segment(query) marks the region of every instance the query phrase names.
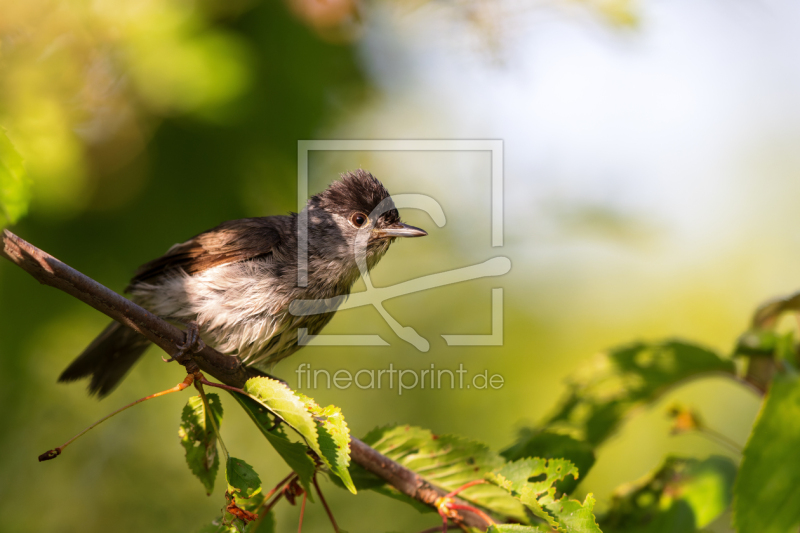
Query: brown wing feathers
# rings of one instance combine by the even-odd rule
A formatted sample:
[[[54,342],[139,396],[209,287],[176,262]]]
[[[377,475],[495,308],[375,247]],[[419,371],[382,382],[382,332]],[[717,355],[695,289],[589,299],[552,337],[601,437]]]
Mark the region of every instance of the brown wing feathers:
[[[183,243],[174,246],[164,255],[141,266],[131,281],[131,285],[157,277],[167,272],[180,269],[189,274],[197,273],[222,264],[247,260],[267,254],[278,244],[280,238],[275,226],[279,224],[278,217],[263,217],[228,221]]]

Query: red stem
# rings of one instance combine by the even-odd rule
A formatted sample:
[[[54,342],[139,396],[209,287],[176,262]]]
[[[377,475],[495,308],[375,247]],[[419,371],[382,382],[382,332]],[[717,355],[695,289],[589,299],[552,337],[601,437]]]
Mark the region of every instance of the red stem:
[[[268,500],[275,492],[283,487],[297,474],[293,471],[288,475],[281,481],[265,496],[264,501]]]
[[[298,533],[302,533],[302,526],[304,514],[306,503],[307,498],[307,494],[305,491],[303,494],[303,499],[301,507],[300,516],[299,522]]]
[[[281,490],[270,503],[266,504],[263,506],[262,515],[265,515],[269,513],[277,502],[283,497],[284,494]]]
[[[495,521],[485,513],[479,509],[472,506],[453,503],[448,504],[448,508],[456,510],[464,510],[472,512],[478,515],[491,525],[496,523]]]
[[[246,396],[251,396],[242,389],[235,387],[218,383],[211,382],[204,378],[199,381],[206,385],[219,388],[233,392],[237,392]]]
[[[464,490],[471,487],[480,484],[484,484],[488,482],[482,479],[478,479],[467,483],[456,489],[444,496],[446,498],[451,498],[455,496]]]
[[[323,495],[320,487],[318,483],[316,473],[312,479],[313,484],[327,513],[330,520],[334,529],[335,533],[339,533],[339,529],[337,524],[331,511]]]

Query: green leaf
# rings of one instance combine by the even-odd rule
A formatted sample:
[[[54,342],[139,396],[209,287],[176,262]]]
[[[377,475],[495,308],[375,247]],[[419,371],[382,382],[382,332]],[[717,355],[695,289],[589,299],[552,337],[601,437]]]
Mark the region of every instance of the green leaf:
[[[521,431],[516,443],[502,452],[501,455],[508,460],[512,461],[528,457],[537,457],[545,459],[554,459],[561,458],[566,459],[575,465],[583,477],[587,475],[595,461],[595,455],[593,447],[588,443],[568,435],[546,430],[536,430],[525,428]],[[578,484],[578,480],[570,476],[556,483],[556,491],[570,494]]]
[[[745,379],[752,384],[762,390],[767,390],[778,367],[788,366],[797,367],[799,361],[793,331],[781,333],[772,329],[751,329],[739,337],[733,355],[747,357],[747,367]]]
[[[787,311],[800,311],[800,291],[792,294],[770,300],[760,305],[755,312],[752,319],[751,329],[758,330],[766,330],[774,328],[780,316]]]
[[[571,533],[602,533],[596,521],[593,511],[595,501],[592,494],[588,494],[582,504],[578,500],[568,499],[565,497],[550,504],[546,507],[555,515],[557,521],[560,525],[559,529]]]
[[[214,520],[209,524],[201,528],[197,533],[275,533],[276,525],[274,515],[274,511],[270,511],[266,516],[248,524],[243,528],[238,528],[232,524],[226,525],[225,520],[220,517]],[[237,522],[241,525],[241,520]]]
[[[672,340],[657,344],[637,343],[614,349],[598,356],[571,379],[569,395],[560,408],[545,424],[554,429],[560,428],[595,446],[601,443],[611,435],[622,420],[634,409],[656,400],[670,388],[681,381],[703,374],[723,372],[733,375],[735,371],[733,362],[707,349],[680,341]]]
[[[274,515],[274,511],[270,511],[265,517],[259,517],[259,521],[250,523],[245,529],[245,533],[275,533],[276,529],[276,523]]]
[[[222,518],[217,518],[210,523],[202,527],[197,533],[240,533],[237,529],[231,525],[225,525],[222,520]]]
[[[422,428],[407,426],[391,426],[374,429],[362,440],[381,453],[414,471],[429,483],[450,491],[476,479],[482,479],[486,473],[503,465],[503,459],[484,444],[461,437],[449,435],[437,436]],[[460,493],[458,497],[502,516],[527,521],[527,516],[521,504],[503,490],[490,484],[482,484],[471,487]],[[359,467],[353,464],[351,472],[355,485],[360,489],[378,490],[384,493],[392,493],[397,499],[411,503],[409,499]]]
[[[330,471],[340,478],[345,487],[353,494],[357,492],[348,469],[350,462],[350,438],[349,429],[340,408],[330,405],[322,409],[313,399],[299,393],[298,395],[305,404],[308,411],[312,414],[318,425],[319,441],[322,453],[321,457]]]
[[[535,457],[522,459],[508,463],[492,472],[487,473],[486,479],[515,495],[529,495],[538,498],[546,494],[553,498],[555,493],[554,483],[563,479],[570,475],[577,478],[579,472],[572,463],[564,459],[544,459]],[[534,477],[537,481],[531,481]]]
[[[746,446],[734,490],[734,524],[740,533],[784,533],[797,530],[800,525],[800,505],[795,504],[800,500],[800,463],[797,459],[800,440],[800,381],[796,374],[776,374]]]
[[[726,510],[731,502],[733,482],[736,475],[736,466],[730,458],[719,456],[712,456],[702,461],[690,458],[668,457],[659,468],[641,480],[624,486],[615,491],[610,509],[601,521],[602,529],[608,533],[692,533],[706,527]]]
[[[260,493],[261,489],[261,482],[259,476],[251,466],[244,461],[233,457],[229,457],[226,466],[226,474],[228,486],[228,492],[238,498],[248,499]]]
[[[31,185],[24,168],[23,160],[7,136],[4,130],[0,127],[0,227],[15,222],[26,213],[31,195]]]
[[[772,330],[765,330],[751,329],[741,335],[737,341],[737,345],[734,351],[735,355],[741,355],[751,357],[773,357],[777,346],[779,342],[779,334]]]
[[[188,466],[192,472],[203,484],[208,494],[212,492],[219,465],[219,460],[216,435],[209,416],[213,416],[218,428],[222,420],[223,410],[218,395],[210,392],[207,396],[211,412],[207,414],[201,396],[195,396],[189,399],[182,412],[179,434]]]
[[[526,458],[508,464],[486,475],[486,479],[507,491],[527,507],[533,514],[546,522],[552,529],[565,533],[601,533],[593,513],[594,500],[591,494],[587,495],[584,503],[564,497],[560,499],[555,498],[555,484],[569,475],[577,478],[578,472],[573,464],[563,459]]]
[[[552,530],[548,527],[542,524],[531,525],[533,526],[514,524],[495,524],[497,525],[492,525],[488,528],[487,533],[550,533]]]
[[[494,471],[486,474],[486,479],[506,491],[521,502],[536,516],[544,520],[554,529],[558,529],[558,521],[545,509],[546,505],[556,501],[554,484],[570,475],[574,478],[578,478],[578,471],[570,461],[562,459],[525,458],[509,463]]]
[[[309,499],[313,501],[311,494],[312,480],[316,470],[316,466],[313,460],[307,453],[308,448],[304,444],[290,441],[281,426],[275,427],[266,407],[246,396],[236,393],[231,393],[247,413],[262,433],[282,458],[297,475],[301,484],[308,495]]]
[[[317,424],[312,417],[299,397],[282,382],[264,377],[256,377],[248,380],[245,385],[244,390],[270,411],[299,433],[305,440],[307,444],[318,456],[323,457],[318,438]]]

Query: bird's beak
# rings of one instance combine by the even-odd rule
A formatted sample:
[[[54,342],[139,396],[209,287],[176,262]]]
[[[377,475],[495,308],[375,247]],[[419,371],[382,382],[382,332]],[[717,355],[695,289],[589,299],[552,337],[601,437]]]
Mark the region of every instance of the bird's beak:
[[[426,236],[427,232],[419,228],[403,223],[397,223],[382,229],[377,229],[372,232],[379,238],[402,237],[419,237]]]

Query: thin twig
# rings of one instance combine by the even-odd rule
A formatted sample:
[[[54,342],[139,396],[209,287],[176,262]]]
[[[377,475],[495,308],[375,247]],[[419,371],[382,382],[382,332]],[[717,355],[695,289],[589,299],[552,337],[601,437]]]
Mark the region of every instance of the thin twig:
[[[248,394],[244,389],[228,385],[217,383],[211,382],[204,378],[199,381],[203,384],[222,389],[227,391],[232,392],[238,393],[252,398],[252,395]]]
[[[743,453],[742,447],[737,443],[725,435],[717,431],[705,426],[698,429],[700,433],[716,443],[726,447],[740,455]]]
[[[276,494],[272,501],[263,505],[263,509],[262,511],[265,515],[269,513],[277,502],[285,495],[283,490]]]
[[[283,488],[286,484],[290,482],[292,478],[296,476],[296,473],[293,471],[289,474],[282,480],[272,489],[270,491],[264,498],[264,506],[267,500],[278,490]]]
[[[466,510],[479,515],[488,523],[491,525],[495,524],[495,521],[484,512],[476,507],[470,505],[466,505],[454,503],[448,505],[448,509],[459,510]]]
[[[298,529],[298,533],[302,533],[302,527],[305,510],[307,498],[307,493],[303,491],[303,499],[302,501],[300,515]]]
[[[461,486],[447,494],[444,498],[452,498],[464,490],[473,486],[480,484],[484,484],[488,483],[487,481],[482,479],[471,481]]]
[[[280,489],[281,489],[294,478],[297,474],[293,471],[277,484],[269,493],[264,496],[264,499],[256,519],[255,524],[251,529],[256,532],[260,524],[270,512],[272,508],[283,495],[282,491],[276,496],[272,502],[268,502],[267,500]]]
[[[335,533],[339,533],[339,529],[337,524],[331,511],[323,495],[320,487],[317,480],[316,472],[312,479],[313,484],[319,496],[325,510],[332,524]]]
[[[145,401],[176,392],[180,392],[189,386],[195,378],[189,373],[183,382],[171,388],[139,399],[126,405],[119,409],[105,416],[86,428],[59,447],[41,454],[38,458],[40,462],[53,459],[61,454],[64,448],[89,431],[101,423],[129,408]]]
[[[204,405],[204,408],[211,423],[216,437],[222,449],[226,462],[229,460],[229,454],[222,438],[220,430],[211,410],[210,405],[201,382],[206,380],[200,374],[200,379],[196,380],[194,384],[199,393]]]

